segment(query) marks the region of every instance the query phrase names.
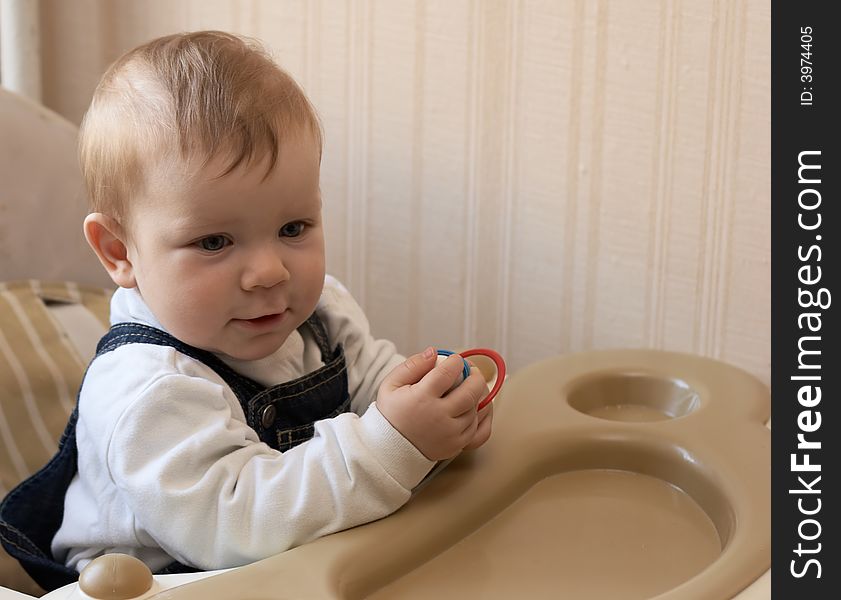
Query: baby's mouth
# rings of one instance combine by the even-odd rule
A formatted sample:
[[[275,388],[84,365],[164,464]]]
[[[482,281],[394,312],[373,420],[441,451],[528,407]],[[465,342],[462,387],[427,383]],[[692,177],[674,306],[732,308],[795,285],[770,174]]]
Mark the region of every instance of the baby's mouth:
[[[281,321],[287,313],[287,310],[280,311],[282,312],[269,314],[258,317],[247,319],[235,319],[235,321],[257,327],[273,325]]]
[[[281,313],[274,313],[276,314],[271,314],[247,320],[248,322],[256,324],[261,324],[270,322],[283,314]]]

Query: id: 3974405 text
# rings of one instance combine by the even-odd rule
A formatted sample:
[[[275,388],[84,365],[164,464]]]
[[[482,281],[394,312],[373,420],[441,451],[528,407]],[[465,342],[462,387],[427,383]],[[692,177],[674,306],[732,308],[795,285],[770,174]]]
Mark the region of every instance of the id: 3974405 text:
[[[810,26],[802,26],[800,29],[800,45],[801,49],[800,58],[800,79],[802,89],[800,95],[800,106],[812,106],[814,97],[813,85],[814,81],[814,73],[812,57],[813,33],[813,28]]]

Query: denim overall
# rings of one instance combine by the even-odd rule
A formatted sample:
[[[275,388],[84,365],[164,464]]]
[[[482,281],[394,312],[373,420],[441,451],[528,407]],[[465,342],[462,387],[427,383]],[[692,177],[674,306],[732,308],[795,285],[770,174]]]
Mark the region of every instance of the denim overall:
[[[249,425],[258,433],[260,440],[283,452],[313,437],[315,421],[331,418],[348,411],[350,406],[345,359],[341,344],[331,351],[326,329],[314,312],[299,329],[308,329],[318,344],[324,366],[297,379],[268,388],[237,373],[212,353],[187,345],[161,330],[134,323],[115,324],[98,344],[95,358],[125,344],[140,343],[168,346],[212,368],[231,388],[240,402]],[[48,591],[76,581],[80,573],[54,560],[50,552],[51,541],[63,521],[65,493],[77,471],[76,425],[78,417],[78,398],[77,404],[61,437],[57,454],[39,471],[13,489],[0,504],[0,541],[7,552],[18,560],[33,579],[43,588]],[[162,569],[159,573],[189,572],[197,569],[175,562]]]

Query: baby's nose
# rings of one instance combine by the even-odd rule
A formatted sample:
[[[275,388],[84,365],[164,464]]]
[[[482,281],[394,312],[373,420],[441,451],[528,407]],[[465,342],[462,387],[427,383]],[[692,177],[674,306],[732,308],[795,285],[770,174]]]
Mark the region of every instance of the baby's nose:
[[[262,287],[267,288],[272,287],[289,279],[290,274],[279,251],[275,248],[265,248],[251,254],[248,259],[243,276],[242,287],[247,290]]]

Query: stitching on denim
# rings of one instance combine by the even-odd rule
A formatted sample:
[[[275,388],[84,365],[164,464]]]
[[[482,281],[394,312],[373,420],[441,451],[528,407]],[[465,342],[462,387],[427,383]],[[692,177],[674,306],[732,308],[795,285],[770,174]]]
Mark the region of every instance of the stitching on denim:
[[[340,407],[332,411],[325,416],[319,417],[316,421],[335,417],[349,411],[342,409],[350,404],[349,399],[346,399],[340,406]],[[279,434],[286,432],[292,433],[305,430],[309,428],[314,429],[314,422],[302,425],[281,430]]]
[[[314,422],[299,426],[281,430],[276,433],[279,448],[286,446],[288,449],[311,439],[314,435]],[[332,418],[349,411],[350,400],[349,396],[339,407],[327,415],[316,420]],[[308,432],[311,430],[311,434],[300,439],[295,439],[297,433]],[[287,441],[282,440],[286,437]]]
[[[329,335],[323,322],[316,312],[311,313],[313,314],[304,322],[308,327],[315,338],[322,355],[322,360],[327,361],[332,353],[329,340]]]
[[[278,437],[285,435],[291,436],[298,432],[305,431],[309,429],[314,429],[314,422],[303,425],[295,427],[285,429],[278,431]]]
[[[295,435],[299,431],[287,430],[281,431],[277,433],[277,449],[282,452],[288,451],[302,443],[308,441],[314,437],[314,428],[311,424],[309,427],[312,431],[303,432],[305,435]]]
[[[333,359],[322,367],[312,372],[297,379],[279,384],[260,392],[260,395],[288,386],[297,385],[304,385],[314,378],[322,376],[327,371],[340,367],[340,369],[332,378],[339,375],[347,369],[347,364],[343,364],[344,360],[343,354]],[[320,383],[299,393],[286,397],[293,397],[298,396],[312,389],[316,389]]]
[[[18,541],[6,536],[6,531],[0,531],[0,535],[5,545],[7,544],[19,550],[23,553],[30,554],[35,554],[36,558],[41,558],[47,560],[51,559],[24,534],[16,527],[4,521],[3,524],[3,528],[7,529],[15,534],[19,540],[27,542],[31,544],[31,548],[19,545]]]
[[[168,338],[162,335],[162,331],[152,327],[137,323],[123,323],[112,326],[106,336],[108,336],[113,332],[125,329],[139,329],[144,330],[149,333],[144,333],[136,331],[110,336],[108,340],[102,348],[102,351],[106,351],[113,346],[118,347],[127,343],[119,341],[131,337],[136,337],[140,339],[148,339],[164,341]]]
[[[346,364],[338,371],[326,379],[300,392],[276,398],[271,397],[275,388],[271,388],[255,396],[249,400],[248,413],[252,419],[256,419],[256,414],[260,409],[269,404],[282,403],[283,400],[288,400],[296,398],[313,391],[329,383],[344,373],[347,369]],[[260,401],[268,398],[269,400],[264,403],[260,403]]]
[[[345,373],[347,369],[346,363],[336,372],[326,379],[297,393],[286,395],[274,400],[276,402],[280,400],[296,398],[301,396],[326,384]],[[322,369],[311,374],[303,381],[297,380],[289,382],[267,389],[259,394],[260,397],[266,395],[277,393],[277,389],[290,383],[298,385],[306,383],[313,378],[324,374]],[[255,396],[251,401],[253,403],[259,396]]]

